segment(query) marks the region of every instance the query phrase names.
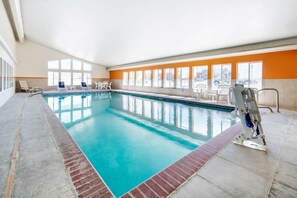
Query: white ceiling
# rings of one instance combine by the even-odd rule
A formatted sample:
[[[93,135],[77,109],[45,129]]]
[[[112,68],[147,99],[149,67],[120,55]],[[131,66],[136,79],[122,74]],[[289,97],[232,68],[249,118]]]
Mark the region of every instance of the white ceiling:
[[[83,59],[106,66],[113,66],[171,56],[221,48],[236,46],[284,38],[297,36],[297,0],[21,0],[21,8],[25,35],[27,39]]]

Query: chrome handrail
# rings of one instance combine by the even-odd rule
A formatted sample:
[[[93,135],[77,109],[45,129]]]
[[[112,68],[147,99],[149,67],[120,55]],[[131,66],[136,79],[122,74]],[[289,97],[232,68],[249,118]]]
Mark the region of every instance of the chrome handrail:
[[[276,109],[278,113],[280,113],[279,108],[279,91],[277,89],[273,88],[265,88],[258,90],[258,91],[257,95],[259,92],[266,91],[275,91],[276,93]]]

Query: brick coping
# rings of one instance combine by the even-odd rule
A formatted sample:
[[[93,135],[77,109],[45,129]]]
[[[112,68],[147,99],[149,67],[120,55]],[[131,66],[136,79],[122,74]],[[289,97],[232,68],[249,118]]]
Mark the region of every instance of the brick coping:
[[[144,197],[166,197],[176,190],[179,187],[183,184],[202,167],[239,133],[241,132],[242,128],[240,122],[237,123],[188,154],[151,177],[122,196],[123,198]],[[88,197],[114,197],[114,196],[108,187],[81,150],[69,134],[63,125],[50,108],[42,96],[39,96],[39,100],[47,119],[55,140],[63,158],[65,167],[71,179],[79,198]]]

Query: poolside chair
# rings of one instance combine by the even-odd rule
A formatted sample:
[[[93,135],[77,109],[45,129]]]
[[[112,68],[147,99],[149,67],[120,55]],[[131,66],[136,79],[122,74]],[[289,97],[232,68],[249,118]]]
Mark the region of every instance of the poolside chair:
[[[102,85],[102,89],[107,89],[109,84],[108,81],[103,81]]]
[[[218,90],[207,90],[206,93],[206,99],[208,100],[210,96],[212,101],[215,97],[218,98]]]
[[[103,85],[103,83],[101,82],[97,82],[97,89],[102,89]]]
[[[89,88],[86,82],[81,82],[81,88],[84,90],[90,89]]]
[[[65,85],[64,81],[59,81],[58,84],[57,89],[58,87],[58,91],[67,91],[67,89]]]
[[[112,82],[109,82],[107,86],[107,89],[111,90],[111,88]]]
[[[21,87],[21,91],[25,91],[27,93],[31,93],[31,95],[34,93],[43,93],[43,89],[38,87],[29,87],[26,81],[19,81],[20,87]]]
[[[218,85],[217,96],[217,102],[218,102],[220,97],[223,96],[227,97],[228,104],[229,102],[229,94],[231,86],[232,85]]]
[[[203,84],[196,84],[193,89],[192,92],[192,98],[194,97],[194,93],[196,93],[199,99],[203,98],[201,97],[204,96],[207,89],[207,85]]]

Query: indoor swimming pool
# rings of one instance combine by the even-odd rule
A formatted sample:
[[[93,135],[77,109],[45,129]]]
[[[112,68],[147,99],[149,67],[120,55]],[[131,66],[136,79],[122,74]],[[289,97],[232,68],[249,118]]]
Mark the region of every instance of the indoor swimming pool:
[[[203,108],[194,105],[190,106],[185,104],[174,102],[166,102],[159,100],[151,99],[116,93],[93,93],[91,94],[44,96],[45,100],[91,163],[112,192],[117,197],[121,196],[176,161],[189,153],[236,123],[236,117],[226,110]]]

